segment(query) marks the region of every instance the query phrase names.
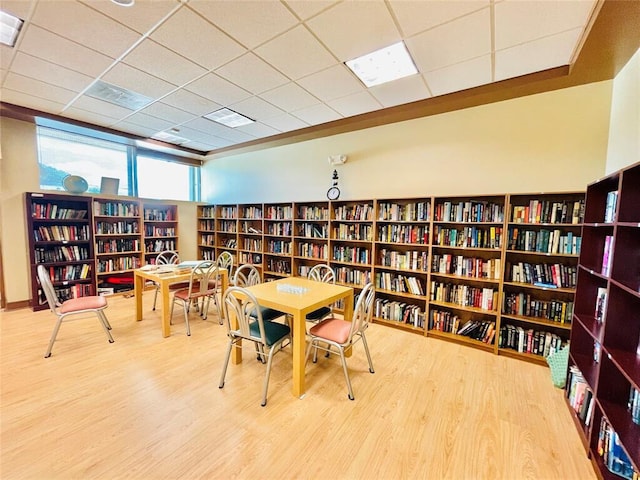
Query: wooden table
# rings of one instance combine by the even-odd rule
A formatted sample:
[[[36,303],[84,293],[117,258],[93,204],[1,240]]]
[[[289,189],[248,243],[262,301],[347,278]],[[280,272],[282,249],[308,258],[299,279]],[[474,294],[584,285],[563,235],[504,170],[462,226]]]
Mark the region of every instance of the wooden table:
[[[146,280],[150,280],[160,285],[162,324],[162,333],[164,338],[170,336],[170,305],[169,286],[176,283],[189,282],[191,271],[183,269],[181,272],[174,268],[163,266],[157,270],[153,270],[149,271],[141,269],[134,270],[134,289],[136,301],[136,320],[140,322],[143,318],[142,296]],[[220,268],[219,272],[221,280],[221,293],[223,295],[228,286],[228,270]],[[157,273],[159,272],[168,272],[166,273]]]
[[[306,315],[320,307],[329,305],[344,298],[344,318],[348,321],[352,320],[354,300],[353,288],[310,280],[303,277],[289,277],[253,286],[247,288],[256,298],[261,306],[269,307],[288,314],[292,316],[293,341],[292,345],[293,355],[293,395],[300,398],[305,392],[305,377]],[[303,294],[291,293],[278,290],[279,285],[289,285],[307,289]],[[236,364],[242,362],[242,353],[240,348],[233,348],[232,362]]]

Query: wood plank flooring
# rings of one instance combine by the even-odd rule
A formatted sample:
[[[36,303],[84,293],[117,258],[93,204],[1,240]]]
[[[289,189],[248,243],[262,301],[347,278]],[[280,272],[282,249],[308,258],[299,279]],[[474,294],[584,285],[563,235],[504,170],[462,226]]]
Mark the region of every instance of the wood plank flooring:
[[[367,335],[376,372],[370,375],[361,344],[348,361],[356,400],[350,402],[337,356],[306,365],[307,394],[302,400],[292,397],[290,348],[275,356],[266,408],[260,406],[264,366],[255,361],[251,347],[246,345],[243,365],[230,365],[224,390],[217,388],[226,345],[225,331],[212,312],[206,322],[193,314],[191,337],[186,337],[182,313],[177,310],[171,338],[162,338],[159,313],[151,311],[152,293],[145,293],[145,321],[134,321],[135,299],[110,296],[107,314],[113,327],[114,344],[109,344],[96,319],[90,318],[63,323],[51,358],[42,358],[55,321],[52,313],[21,310],[1,313],[1,424],[0,477],[4,479],[357,479],[595,479],[560,391],[552,386],[549,369],[373,324]]]

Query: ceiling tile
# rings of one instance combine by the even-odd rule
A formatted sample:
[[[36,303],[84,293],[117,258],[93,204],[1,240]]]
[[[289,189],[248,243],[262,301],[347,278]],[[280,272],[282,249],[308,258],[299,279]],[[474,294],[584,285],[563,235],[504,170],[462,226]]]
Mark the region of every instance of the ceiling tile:
[[[122,121],[115,124],[110,127],[116,130],[124,132],[129,132],[144,138],[149,138],[157,133],[157,130],[146,126],[131,122],[126,121]]]
[[[31,20],[32,24],[40,26],[51,32],[59,35],[77,43],[115,58],[119,57],[137,41],[141,38],[140,34],[124,26],[79,2],[54,0],[55,1],[40,1]]]
[[[23,20],[27,20],[30,13],[31,9],[36,3],[32,1],[18,0],[2,0],[1,5],[2,10],[12,14]]]
[[[17,51],[15,48],[9,47],[3,44],[0,44],[0,67],[4,70],[8,70],[14,55]]]
[[[184,124],[184,127],[195,129],[207,134],[213,135],[237,143],[252,140],[256,138],[248,134],[226,126],[205,118],[199,118]]]
[[[449,22],[455,19],[488,6],[490,0],[468,0],[446,1],[420,1],[390,0],[389,4],[397,19],[402,32],[406,36],[411,36],[441,24]]]
[[[406,45],[420,72],[426,72],[491,53],[490,9],[486,8],[480,11],[435,28],[406,40]]]
[[[260,95],[263,99],[285,111],[289,111],[314,105],[319,103],[319,100],[304,89],[295,83],[288,83],[288,84],[281,86]]]
[[[251,97],[247,99],[230,106],[231,109],[254,120],[261,120],[284,113],[283,111],[273,105],[258,97]]]
[[[346,66],[340,64],[301,79],[296,82],[312,94],[323,101],[327,101],[362,91],[365,89],[362,83],[356,79]]]
[[[323,104],[319,104],[296,111],[291,113],[309,125],[317,125],[342,118],[342,116],[334,110]]]
[[[4,81],[3,88],[19,91],[32,96],[42,98],[57,103],[66,104],[74,98],[77,94],[76,92],[24,76],[9,72]]]
[[[496,52],[495,57],[495,81],[498,81],[534,72],[569,64],[577,40],[581,35],[583,29],[577,29],[567,32],[526,43],[518,46]]]
[[[229,141],[216,136],[183,126],[180,126],[180,131],[178,135],[184,138],[186,138],[192,141],[197,142],[208,145],[208,149],[215,148],[219,148],[231,145],[233,143]]]
[[[94,103],[88,106],[94,110],[92,111],[86,110],[82,108],[78,108],[72,107],[65,110],[63,114],[67,117],[95,125],[99,125],[109,127],[119,119],[108,115],[106,115],[112,112],[108,109],[110,108],[100,109],[98,114],[94,109],[98,108]],[[82,101],[79,104],[84,106]]]
[[[283,2],[288,5],[301,20],[306,20],[315,15],[335,4],[339,2],[335,1],[315,0],[287,0]]]
[[[91,97],[83,95],[77,99],[65,112],[72,110],[79,109],[92,114],[104,116],[112,120],[111,123],[123,119],[134,112],[132,110]]]
[[[240,2],[236,1],[192,0],[187,4],[247,48],[251,49],[275,37],[296,25],[298,21],[295,17],[282,3],[274,1],[257,1],[245,0]]]
[[[4,102],[53,114],[59,114],[64,109],[64,104],[59,103],[45,99],[36,97],[20,92],[4,88],[0,89],[0,98]]]
[[[261,123],[263,123],[274,128],[275,129],[282,132],[286,132],[295,130],[307,127],[309,124],[287,113],[277,116],[262,120]]]
[[[34,25],[28,25],[18,49],[34,56],[65,67],[72,70],[92,76],[98,76],[112,64],[114,59],[54,34]]]
[[[333,53],[342,62],[352,59],[398,42],[401,37],[384,2],[380,0],[369,0],[364,2],[358,1],[349,1],[338,4],[306,22],[312,31]]]
[[[197,117],[196,116],[188,112],[174,107],[162,102],[155,102],[141,110],[141,113],[147,114],[157,118],[166,120],[176,125],[189,121]]]
[[[263,45],[255,50],[255,53],[291,79],[296,79],[322,70],[336,63],[336,59],[328,52],[326,48],[315,39],[304,26],[299,26]]]
[[[596,4],[596,0],[552,1],[522,1],[506,0],[495,5],[495,21],[496,51],[546,36],[585,26]]]
[[[155,117],[142,113],[138,113],[131,115],[126,118],[126,122],[139,125],[153,130],[156,132],[171,128],[175,125],[175,123]],[[115,124],[116,129],[118,124]]]
[[[12,72],[33,78],[38,78],[42,77],[42,72],[46,70],[47,83],[54,85],[64,85],[67,89],[79,92],[83,90],[91,84],[93,78],[38,58],[18,51],[16,55],[11,67]]]
[[[381,104],[368,92],[362,92],[360,93],[354,94],[327,102],[329,106],[336,110],[344,117],[352,116],[377,110],[381,108]]]
[[[490,83],[492,78],[491,57],[489,54],[481,57],[456,64],[451,66],[425,73],[424,77],[433,95],[436,96],[463,90]]]
[[[164,95],[177,87],[158,78],[122,63],[118,63],[108,72],[101,78],[107,82],[146,96],[155,99]]]
[[[247,50],[225,34],[188,8],[183,7],[173,15],[151,34],[152,39],[198,64],[208,69],[213,69],[243,54]]]
[[[140,33],[146,33],[153,27],[160,22],[173,10],[180,7],[181,3],[177,0],[136,0],[134,7],[123,7],[119,6],[110,0],[79,0],[90,7],[95,9]]]
[[[384,107],[391,107],[431,97],[423,78],[418,74],[407,77],[372,87],[368,90],[372,96],[378,100]]]
[[[273,128],[264,124],[259,122],[254,123],[242,126],[236,128],[236,130],[246,133],[256,138],[262,138],[278,134],[281,132]]]
[[[187,111],[197,116],[201,116],[221,108],[221,105],[193,93],[187,91],[183,89],[179,89],[162,98],[162,102]]]
[[[287,83],[288,79],[268,64],[252,53],[247,53],[241,57],[216,70],[217,74],[227,79],[233,83],[255,94],[270,90],[276,87]]]
[[[209,73],[195,81],[188,84],[184,88],[201,96],[209,99],[219,104],[224,106],[241,101],[251,96],[249,92],[233,84],[213,73]]]
[[[123,62],[133,67],[177,85],[181,85],[203,75],[207,72],[204,68],[192,62],[151,40],[147,39],[141,43],[123,59]]]

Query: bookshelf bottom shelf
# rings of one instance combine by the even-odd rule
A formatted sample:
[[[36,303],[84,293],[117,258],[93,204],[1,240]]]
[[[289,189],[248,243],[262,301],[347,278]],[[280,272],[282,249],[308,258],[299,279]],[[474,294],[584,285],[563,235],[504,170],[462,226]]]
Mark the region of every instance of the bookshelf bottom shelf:
[[[495,349],[493,344],[489,344],[476,340],[470,338],[465,336],[436,330],[428,330],[427,336],[441,339],[449,341],[474,347],[483,350],[494,353]]]
[[[528,353],[520,352],[510,349],[502,348],[498,348],[498,355],[501,355],[526,361],[531,363],[540,364],[538,365],[548,366],[545,357]]]

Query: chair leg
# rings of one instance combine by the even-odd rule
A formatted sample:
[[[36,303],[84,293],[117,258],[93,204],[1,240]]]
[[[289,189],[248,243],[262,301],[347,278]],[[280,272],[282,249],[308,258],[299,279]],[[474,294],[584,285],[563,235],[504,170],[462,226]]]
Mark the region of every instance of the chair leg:
[[[339,347],[339,351],[341,358],[342,365],[346,381],[348,388],[348,397],[350,400],[354,400],[354,397],[352,387],[349,376],[346,361],[346,359],[344,355],[344,349]]]
[[[51,356],[52,348],[56,338],[62,322],[62,317],[59,317],[57,322],[52,333],[48,347],[46,352],[44,358],[48,358]]]
[[[364,333],[362,333],[361,336],[363,343],[364,348],[368,359],[370,373],[375,373],[367,343]]]
[[[187,336],[190,336],[190,328],[189,319],[188,314],[189,316],[189,310],[188,305],[190,302],[186,301],[188,302],[183,302],[183,307],[185,319],[186,329]]]
[[[99,322],[103,328],[108,337],[109,344],[110,343],[114,343],[114,340],[112,336],[109,328],[108,325],[110,326],[106,318],[105,314],[101,311],[96,311],[96,312]]]
[[[153,307],[152,310],[155,311],[156,309],[156,304],[157,300],[158,292],[159,289],[157,285],[156,285],[154,297]]]
[[[268,358],[266,374],[263,389],[263,396],[261,406],[266,406],[267,400],[268,385],[269,383],[271,369],[273,357],[277,346],[273,345],[270,349]]]
[[[227,349],[227,350],[223,367],[222,373],[220,378],[219,387],[221,390],[224,386],[226,373],[231,354],[231,351],[233,347],[234,342],[233,339],[230,339]]]
[[[99,310],[98,313],[98,314],[105,325],[109,330],[112,330],[112,328],[106,316],[103,311]]]

